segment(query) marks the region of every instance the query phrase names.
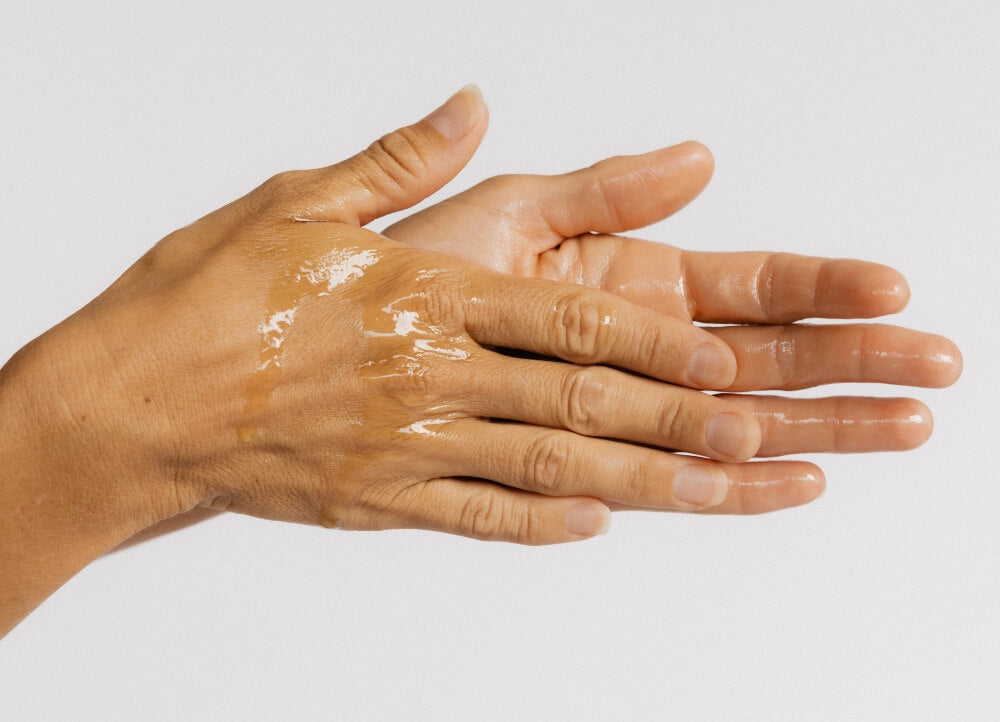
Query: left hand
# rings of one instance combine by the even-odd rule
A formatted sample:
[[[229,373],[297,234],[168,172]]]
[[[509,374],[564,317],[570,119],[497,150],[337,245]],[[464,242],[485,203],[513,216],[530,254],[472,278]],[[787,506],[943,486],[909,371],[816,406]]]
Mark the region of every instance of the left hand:
[[[961,370],[961,355],[951,342],[939,336],[882,324],[809,325],[793,323],[805,318],[870,318],[900,311],[910,298],[906,280],[896,271],[883,265],[853,260],[816,258],[780,253],[699,253],[612,234],[644,226],[669,216],[691,201],[706,185],[714,168],[711,153],[698,143],[689,142],[643,155],[611,158],[585,169],[558,176],[509,175],[495,177],[389,227],[383,234],[400,242],[460,257],[512,275],[567,281],[609,291],[623,298],[686,321],[730,325],[709,329],[734,348],[740,371],[728,391],[791,390],[838,382],[873,382],[929,387],[953,384]],[[922,402],[907,398],[832,397],[810,399],[734,394],[728,398],[747,407],[762,425],[761,457],[808,452],[849,452],[910,449],[926,441],[932,429],[931,414]],[[768,476],[773,476],[777,465],[767,464]]]

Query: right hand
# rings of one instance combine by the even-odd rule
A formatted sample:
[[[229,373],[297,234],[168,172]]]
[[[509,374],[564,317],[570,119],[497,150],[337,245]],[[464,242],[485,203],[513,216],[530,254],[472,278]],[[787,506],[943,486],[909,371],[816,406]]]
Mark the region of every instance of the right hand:
[[[153,500],[162,519],[203,505],[277,519],[355,529],[411,527],[534,544],[577,540],[603,531],[608,520],[607,502],[686,511],[778,508],[804,502],[821,491],[822,477],[814,466],[797,462],[739,465],[756,453],[761,433],[751,413],[733,403],[686,387],[725,389],[737,375],[730,347],[703,330],[603,292],[539,279],[515,279],[448,257],[403,246],[361,227],[375,218],[415,203],[448,180],[472,154],[476,126],[486,118],[468,112],[470,97],[461,93],[428,119],[384,137],[360,155],[326,169],[281,174],[246,196],[164,239],[100,297],[17,356],[8,372],[47,410],[48,436],[86,483],[129,479],[133,495]],[[558,362],[506,357],[489,346],[509,347],[565,360]],[[697,458],[609,439],[692,452]],[[725,432],[710,445],[709,432],[720,419]],[[659,381],[592,364],[620,366]]]
[[[802,319],[871,319],[900,311],[909,299],[909,288],[901,273],[877,263],[766,252],[698,252],[618,234],[667,218],[696,197],[710,179],[715,164],[708,149],[693,141],[641,155],[612,157],[585,168],[557,176],[499,175],[395,223],[383,234],[413,247],[434,250],[518,277],[544,278],[598,289],[688,323],[703,323],[736,352],[738,372],[726,398],[754,414],[763,430],[759,458],[817,452],[854,452],[910,449],[926,441],[932,430],[931,412],[917,399],[862,396],[793,397],[748,392],[796,390],[840,383],[944,387],[956,381],[962,369],[961,353],[949,339],[884,323],[808,324]]]

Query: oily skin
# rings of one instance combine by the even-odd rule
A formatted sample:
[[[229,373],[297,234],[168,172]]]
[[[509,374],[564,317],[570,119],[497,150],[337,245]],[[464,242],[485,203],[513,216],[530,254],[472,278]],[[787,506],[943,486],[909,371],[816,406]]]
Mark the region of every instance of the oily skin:
[[[545,278],[597,288],[689,323],[727,324],[709,330],[735,350],[739,370],[727,392],[803,389],[835,382],[866,382],[929,387],[949,386],[961,373],[961,355],[953,343],[943,337],[884,324],[813,325],[795,322],[809,318],[873,318],[902,310],[910,296],[905,279],[895,270],[876,263],[761,252],[703,253],[618,235],[667,217],[691,201],[708,184],[714,165],[710,152],[699,143],[689,142],[643,155],[611,158],[585,169],[558,176],[509,175],[492,178],[456,196],[409,217],[385,230],[385,235],[416,247],[440,250],[515,276]],[[725,398],[754,414],[763,433],[757,457],[809,452],[847,452],[910,449],[924,442],[932,430],[931,414],[919,400],[904,398],[833,397],[808,399],[734,393]]]
[[[442,186],[469,159],[485,128],[487,115],[477,92],[466,90],[420,123],[383,137],[362,154],[330,168],[280,174],[243,198],[166,237],[94,302],[22,350],[0,372],[0,436],[5,464],[1,481],[0,634],[5,632],[76,571],[139,530],[202,506],[344,529],[425,528],[491,539],[540,544],[584,539],[607,528],[608,504],[685,511],[759,512],[808,501],[822,490],[822,475],[810,464],[738,464],[758,453],[760,425],[742,402],[694,390],[740,388],[739,351],[686,319],[635,303],[622,294],[534,277],[514,277],[473,262],[403,245],[361,227],[384,214],[407,207]],[[723,449],[709,445],[709,427],[724,418]],[[562,361],[539,361],[498,353],[497,346]],[[688,451],[699,457],[675,455],[661,449]]]
[[[725,467],[704,457],[739,462],[755,454],[760,432],[752,415],[725,400],[709,398],[691,387],[725,388],[736,376],[733,351],[708,332],[601,291],[540,279],[518,279],[457,259],[400,244],[361,227],[380,216],[410,206],[447,182],[467,161],[487,120],[478,93],[467,89],[423,121],[383,137],[359,155],[329,168],[281,173],[240,199],[167,236],[94,301],[16,354],[0,374],[0,540],[0,634],[5,632],[76,571],[141,529],[201,506],[342,529],[426,528],[486,539],[541,544],[584,539],[607,529],[610,512],[601,499],[691,512],[724,502],[729,488]],[[587,415],[596,380],[621,397],[636,396],[631,417],[603,422],[608,439],[589,438],[565,429]],[[511,389],[507,381],[524,370],[495,346],[563,359]],[[707,443],[706,425],[721,412],[739,424],[728,451],[712,450]],[[552,428],[511,409],[511,396],[525,395],[516,405],[566,422]],[[653,378],[663,383],[663,393],[642,399]],[[567,394],[541,396],[550,383],[558,383]],[[700,457],[677,456],[661,448],[685,449]],[[603,363],[637,373],[592,368]],[[527,423],[490,423],[492,417]]]
[[[805,318],[872,318],[900,311],[910,298],[906,280],[895,270],[876,263],[759,252],[699,253],[616,234],[644,226],[674,214],[703,190],[715,169],[712,155],[701,143],[689,142],[645,154],[607,159],[591,167],[558,176],[509,175],[495,177],[386,228],[385,235],[406,244],[459,257],[514,276],[551,279],[597,288],[689,323],[704,322],[740,325],[711,330],[733,347],[740,364],[730,391],[791,390],[835,382],[871,382],[928,387],[949,386],[961,372],[961,355],[950,341],[935,335],[879,324],[809,325],[795,322]],[[754,416],[761,429],[757,458],[816,452],[861,452],[911,449],[925,442],[932,430],[932,416],[924,403],[912,398],[840,397],[809,399],[739,393],[725,398]],[[727,466],[730,491],[723,503],[702,510],[706,513],[756,513],[808,502],[823,492],[823,473],[814,465],[798,461]],[[554,405],[535,405],[532,393],[511,396],[503,414],[595,436],[608,436],[607,422],[634,419],[636,399],[666,399],[662,384],[635,384],[633,394],[600,393],[602,369],[588,371],[592,383],[575,415],[544,415]],[[127,542],[134,543],[200,520],[211,513],[199,510],[146,531]],[[555,365],[518,360],[525,373],[547,373]],[[555,370],[552,381],[537,392],[556,396],[566,393]],[[478,143],[486,129],[483,123],[470,132]],[[628,438],[658,443],[635,429]],[[698,404],[696,395],[670,398]],[[520,372],[507,380],[516,386],[524,377]]]

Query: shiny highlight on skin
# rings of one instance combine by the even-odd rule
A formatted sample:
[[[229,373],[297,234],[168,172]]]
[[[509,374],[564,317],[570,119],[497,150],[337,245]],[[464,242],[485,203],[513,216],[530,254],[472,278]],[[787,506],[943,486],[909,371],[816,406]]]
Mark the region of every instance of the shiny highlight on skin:
[[[260,344],[257,369],[249,381],[245,392],[244,421],[237,429],[238,439],[245,444],[253,441],[257,432],[257,421],[281,380],[285,341],[301,305],[307,298],[327,296],[339,287],[363,276],[365,269],[379,261],[376,251],[350,248],[334,249],[316,257],[303,259],[295,257],[286,249],[274,249],[288,256],[287,268],[277,279],[268,294],[263,322],[257,328]]]
[[[471,358],[471,351],[461,347],[468,341],[460,336],[447,336],[443,328],[423,320],[429,297],[426,292],[417,292],[399,298],[366,318],[364,335],[377,346],[380,339],[392,339],[397,352],[387,355],[374,354],[376,358],[361,365],[359,371],[360,377],[375,380],[399,379],[416,387],[415,380],[427,376],[435,363],[443,361],[463,361]],[[447,423],[452,419],[430,418],[412,422],[397,429],[397,433],[420,436],[438,436],[434,427]],[[424,269],[417,274],[416,281],[432,279],[438,273]],[[404,337],[411,345],[405,353],[398,353],[398,340]]]

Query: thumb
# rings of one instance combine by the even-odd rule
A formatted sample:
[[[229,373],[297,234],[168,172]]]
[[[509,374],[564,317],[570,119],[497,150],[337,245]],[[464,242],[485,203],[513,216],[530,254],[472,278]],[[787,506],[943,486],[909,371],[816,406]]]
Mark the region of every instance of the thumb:
[[[488,112],[479,88],[470,84],[461,89],[433,112],[418,122],[385,135],[355,156],[329,167],[305,172],[299,176],[302,185],[295,189],[305,201],[295,215],[302,220],[332,221],[364,226],[377,218],[412,206],[442,187],[466,165],[480,143],[488,123]]]

